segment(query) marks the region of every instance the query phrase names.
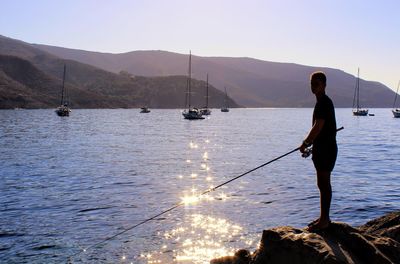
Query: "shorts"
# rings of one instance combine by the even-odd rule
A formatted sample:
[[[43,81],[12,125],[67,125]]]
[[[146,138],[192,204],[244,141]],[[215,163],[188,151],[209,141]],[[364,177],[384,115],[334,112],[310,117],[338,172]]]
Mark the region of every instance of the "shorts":
[[[335,165],[337,157],[338,149],[336,144],[328,146],[314,146],[313,149],[312,154],[312,158],[314,165],[315,169],[319,171],[327,171],[331,172],[333,169]]]

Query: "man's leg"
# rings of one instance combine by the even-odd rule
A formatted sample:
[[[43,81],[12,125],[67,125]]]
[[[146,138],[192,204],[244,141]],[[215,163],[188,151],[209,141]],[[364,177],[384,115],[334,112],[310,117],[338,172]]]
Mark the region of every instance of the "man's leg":
[[[329,225],[330,219],[329,214],[332,195],[331,183],[330,180],[331,172],[327,171],[325,171],[317,170],[317,183],[320,193],[320,218],[316,225],[320,228],[323,228]]]

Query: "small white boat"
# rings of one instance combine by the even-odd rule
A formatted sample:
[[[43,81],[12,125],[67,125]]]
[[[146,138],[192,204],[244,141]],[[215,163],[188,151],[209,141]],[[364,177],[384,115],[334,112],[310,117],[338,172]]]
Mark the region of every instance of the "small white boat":
[[[360,109],[353,109],[353,115],[356,116],[367,116],[368,114],[368,109],[364,109],[358,108]]]
[[[62,105],[58,107],[55,111],[56,112],[58,116],[69,116],[69,114],[71,111],[68,107],[67,105]]]
[[[141,107],[141,109],[140,113],[150,113],[150,109],[147,107]]]
[[[182,114],[186,120],[187,119],[192,120],[205,119],[202,115],[201,111],[199,109],[195,108],[190,108],[192,109],[184,110],[182,113]]]
[[[364,109],[360,107],[359,100],[359,92],[360,88],[359,75],[359,67],[358,69],[357,81],[356,84],[355,91],[353,99],[353,109],[352,111],[354,116],[367,116],[368,114],[368,109]]]
[[[400,118],[400,109],[398,108],[394,109],[393,108],[392,112],[395,118]]]
[[[229,109],[224,107],[225,108],[221,108],[221,112],[229,112]]]
[[[211,115],[211,110],[208,108],[202,108],[204,109],[200,109],[201,114],[204,115]]]

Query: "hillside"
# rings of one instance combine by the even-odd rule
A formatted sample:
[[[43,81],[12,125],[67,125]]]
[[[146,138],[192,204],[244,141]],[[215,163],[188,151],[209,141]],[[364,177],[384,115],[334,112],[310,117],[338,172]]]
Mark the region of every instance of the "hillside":
[[[62,83],[61,79],[45,73],[36,67],[29,61],[15,56],[0,55],[0,108],[49,108],[56,107],[60,102],[60,98]],[[71,105],[77,108],[86,108],[109,107],[120,104],[126,105],[128,103],[121,100],[117,100],[95,92],[91,92],[74,85],[67,83],[66,86],[69,92],[69,98],[72,103]]]
[[[17,107],[34,108],[56,107],[58,105],[61,87],[62,70],[65,63],[67,69],[66,86],[69,92],[71,107],[76,108],[123,108],[140,107],[144,105],[154,108],[184,108],[187,78],[185,76],[147,77],[134,76],[124,73],[117,74],[69,59],[61,59],[56,56],[36,48],[24,42],[0,36],[0,108],[13,108]],[[205,85],[203,81],[192,80],[193,92],[192,97],[193,105],[200,107],[204,105]],[[224,100],[224,94],[210,85],[210,107],[221,107]],[[234,101],[230,99],[230,107],[239,107]]]
[[[322,70],[328,74],[328,88],[327,92],[333,99],[337,107],[351,107],[352,105],[356,80],[355,76],[337,69],[318,67],[313,67],[289,63],[281,63],[265,61],[249,58],[206,57],[192,56],[194,77],[203,81],[208,72],[210,76],[210,84],[221,90],[226,86],[231,97],[240,104],[249,107],[310,107],[314,105],[314,99],[310,94],[308,77],[313,71]],[[134,75],[151,76],[166,76],[186,73],[188,55],[162,51],[136,51],[119,54],[102,53],[78,50],[42,45],[32,45],[35,47],[63,58],[75,60],[101,68],[105,70],[117,73],[121,71],[126,71]],[[367,107],[390,107],[394,97],[394,92],[382,84],[377,82],[366,81],[361,79],[360,83],[361,89],[361,105]]]

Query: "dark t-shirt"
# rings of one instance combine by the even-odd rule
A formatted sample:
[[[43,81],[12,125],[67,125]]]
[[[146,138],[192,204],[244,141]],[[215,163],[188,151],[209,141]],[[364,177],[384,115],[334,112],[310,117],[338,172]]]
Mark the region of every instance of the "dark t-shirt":
[[[321,147],[325,148],[336,147],[336,124],[335,113],[333,104],[331,100],[328,96],[324,94],[324,95],[319,98],[314,108],[313,117],[313,125],[316,119],[321,119],[325,120],[324,125],[321,131],[315,139],[313,143],[315,149]]]

